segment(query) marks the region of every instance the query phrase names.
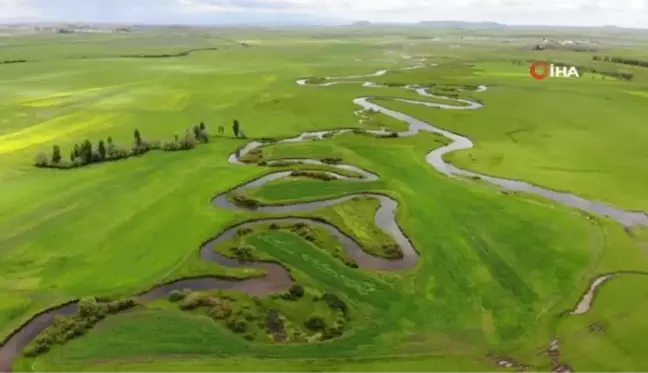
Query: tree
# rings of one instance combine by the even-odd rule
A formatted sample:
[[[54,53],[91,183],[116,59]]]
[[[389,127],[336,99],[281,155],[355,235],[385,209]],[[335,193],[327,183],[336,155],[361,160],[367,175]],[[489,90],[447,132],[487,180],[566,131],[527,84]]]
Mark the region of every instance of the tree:
[[[142,144],[142,140],[141,135],[138,129],[135,129],[134,134],[135,142],[135,146],[139,148]]]
[[[193,131],[194,137],[195,139],[200,141],[201,139],[201,130],[199,126],[197,125],[193,127]]]
[[[234,120],[233,123],[232,129],[235,137],[238,137],[240,128],[238,120]]]
[[[106,148],[103,140],[100,140],[98,144],[98,151],[100,159],[103,160],[106,158]]]
[[[205,131],[206,130],[206,126],[205,126],[204,122],[201,122],[199,126],[199,127],[201,131]]]
[[[62,158],[60,148],[58,145],[54,145],[53,148],[52,154],[51,161],[53,164],[57,164],[60,162]]]
[[[85,140],[85,141],[82,145],[80,150],[80,154],[83,164],[86,164],[91,163],[92,159],[92,144],[89,140]]]
[[[76,158],[80,157],[80,148],[78,144],[75,144],[73,150],[74,158]]]
[[[106,151],[108,158],[111,158],[115,156],[115,145],[114,145],[112,137],[109,136],[107,139],[106,144],[107,151]]]
[[[76,158],[74,151],[71,151],[70,156],[70,161],[73,162],[74,162],[74,161]]]

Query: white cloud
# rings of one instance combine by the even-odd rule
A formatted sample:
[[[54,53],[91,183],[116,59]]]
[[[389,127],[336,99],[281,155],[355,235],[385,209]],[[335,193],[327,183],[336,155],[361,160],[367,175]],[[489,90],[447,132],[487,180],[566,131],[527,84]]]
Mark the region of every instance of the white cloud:
[[[262,17],[272,20],[286,20],[310,17],[316,19],[367,20],[377,22],[409,22],[442,20],[489,21],[513,24],[578,25],[614,25],[648,28],[648,0],[0,0],[0,20],[38,17],[42,19],[70,19],[91,21],[104,18],[112,20],[127,19],[132,22],[158,22],[179,21],[191,23],[191,19],[199,19],[203,22],[229,20],[235,13],[241,15],[242,19],[249,15],[250,20]]]
[[[34,18],[38,17],[42,14],[42,10],[40,8],[31,6],[24,0],[0,0],[0,20],[13,20]]]
[[[307,13],[353,20],[365,20],[383,22],[412,22],[428,20],[447,20],[492,21],[515,24],[537,24],[598,25],[614,24],[638,27],[648,27],[648,0],[468,0],[176,0],[185,11],[211,11],[215,12],[248,9],[276,12],[294,12]]]

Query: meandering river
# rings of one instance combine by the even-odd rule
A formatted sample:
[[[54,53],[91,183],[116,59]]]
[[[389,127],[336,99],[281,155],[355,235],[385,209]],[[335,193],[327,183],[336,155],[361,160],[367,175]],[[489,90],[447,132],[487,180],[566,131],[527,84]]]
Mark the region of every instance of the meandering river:
[[[213,250],[216,245],[233,238],[238,230],[262,224],[303,222],[321,227],[341,241],[348,254],[360,267],[375,270],[396,270],[412,267],[418,260],[417,252],[396,222],[395,215],[399,203],[390,197],[374,193],[359,193],[331,199],[276,205],[258,206],[255,210],[268,213],[289,215],[298,212],[311,211],[345,202],[359,196],[375,198],[381,203],[374,217],[375,224],[391,237],[399,246],[403,253],[402,259],[390,260],[367,254],[353,238],[346,235],[335,226],[315,219],[290,217],[264,219],[246,222],[230,227],[200,247],[200,255],[203,260],[234,268],[254,268],[266,271],[264,276],[241,280],[205,276],[184,279],[161,285],[135,296],[139,300],[148,301],[167,296],[172,290],[191,289],[197,290],[212,289],[232,289],[259,296],[286,290],[293,282],[288,270],[278,263],[255,261],[243,261],[222,256]],[[426,157],[427,162],[437,171],[450,177],[477,177],[502,189],[534,194],[586,212],[610,217],[627,227],[635,225],[648,225],[648,217],[645,213],[628,211],[566,193],[554,191],[524,182],[499,178],[461,169],[445,162],[442,157],[451,152],[473,148],[473,144],[470,139],[437,127],[432,124],[372,102],[374,98],[386,99],[382,97],[369,96],[356,98],[353,102],[362,108],[356,113],[361,115],[363,110],[374,110],[407,123],[409,129],[398,133],[399,137],[412,136],[423,130],[440,134],[453,141],[448,145],[431,151]],[[78,300],[39,313],[13,332],[0,347],[0,371],[10,371],[13,361],[29,343],[51,324],[57,315],[69,315],[78,312]],[[424,97],[453,101],[458,105],[391,97],[387,99],[417,105],[453,110],[478,110],[484,105],[474,101],[430,94],[423,86],[410,85],[402,88],[413,91]],[[308,79],[297,80],[297,85],[326,87],[338,84],[360,84],[366,87],[380,88],[379,84],[370,81],[356,80],[385,75],[390,70],[380,70],[372,74],[324,78],[325,82],[310,84]],[[349,177],[329,171],[330,176],[349,181],[365,182],[379,179],[377,175],[351,165],[328,165],[340,169],[354,171],[360,177]],[[303,133],[295,137],[279,141],[279,143],[299,142],[325,138],[354,130],[344,129],[310,132]],[[236,187],[233,191],[238,192],[263,185],[271,181],[290,176],[291,171],[278,171]],[[240,158],[254,149],[272,144],[259,141],[252,141],[229,156],[229,162],[235,165],[241,165]],[[246,208],[230,203],[226,197],[227,192],[214,197],[213,205],[218,208],[240,210]],[[319,160],[287,159],[280,161],[288,163],[322,164]],[[421,62],[399,70],[417,69],[426,66]],[[366,130],[375,134],[391,134],[386,130]],[[582,301],[590,305],[592,296],[587,293]],[[485,92],[488,88],[480,85],[475,92]],[[585,308],[578,306],[575,313]]]

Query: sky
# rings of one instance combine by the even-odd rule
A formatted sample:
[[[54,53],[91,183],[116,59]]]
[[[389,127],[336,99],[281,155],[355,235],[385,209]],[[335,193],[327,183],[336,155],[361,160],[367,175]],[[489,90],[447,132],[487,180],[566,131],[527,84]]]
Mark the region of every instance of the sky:
[[[330,24],[364,20],[374,22],[412,22],[442,20],[485,21],[519,25],[551,25],[596,26],[611,25],[630,27],[648,28],[648,0],[0,0],[0,22],[37,22],[46,21],[79,22],[105,22],[153,24]]]

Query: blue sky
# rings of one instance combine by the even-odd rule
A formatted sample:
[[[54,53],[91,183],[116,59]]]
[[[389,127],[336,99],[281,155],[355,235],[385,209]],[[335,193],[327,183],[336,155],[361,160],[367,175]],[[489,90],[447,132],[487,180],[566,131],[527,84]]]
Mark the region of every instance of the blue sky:
[[[446,20],[491,21],[514,24],[577,25],[613,25],[633,27],[648,27],[648,0],[0,0],[0,22],[27,21],[119,22],[132,23],[267,23],[284,24],[307,23],[341,23],[357,20],[366,20],[380,22],[416,22],[426,20]]]

